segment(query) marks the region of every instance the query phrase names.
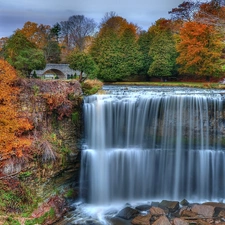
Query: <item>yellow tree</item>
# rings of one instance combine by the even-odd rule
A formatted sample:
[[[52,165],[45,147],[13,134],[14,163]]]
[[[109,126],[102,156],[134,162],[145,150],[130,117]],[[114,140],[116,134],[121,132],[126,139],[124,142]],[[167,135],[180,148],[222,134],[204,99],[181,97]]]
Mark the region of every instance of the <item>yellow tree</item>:
[[[180,31],[180,40],[177,45],[177,50],[179,54],[177,61],[180,67],[179,72],[185,74],[191,74],[208,77],[215,76],[219,76],[222,71],[221,57],[222,53],[223,45],[221,33],[216,30],[214,26],[209,25],[196,22],[186,22]]]
[[[13,156],[21,157],[29,147],[31,144],[31,140],[23,136],[23,133],[28,130],[32,129],[32,126],[27,119],[27,118],[22,116],[22,114],[18,113],[17,108],[18,97],[19,89],[14,84],[17,79],[17,75],[15,69],[7,62],[0,58],[0,159],[3,160],[9,158]]]

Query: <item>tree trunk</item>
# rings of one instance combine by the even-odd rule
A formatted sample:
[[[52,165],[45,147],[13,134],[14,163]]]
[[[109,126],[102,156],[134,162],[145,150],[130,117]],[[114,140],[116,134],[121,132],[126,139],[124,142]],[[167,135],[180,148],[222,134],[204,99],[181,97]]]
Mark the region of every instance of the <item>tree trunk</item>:
[[[82,82],[82,77],[83,71],[81,71],[80,74],[79,78],[79,82]]]

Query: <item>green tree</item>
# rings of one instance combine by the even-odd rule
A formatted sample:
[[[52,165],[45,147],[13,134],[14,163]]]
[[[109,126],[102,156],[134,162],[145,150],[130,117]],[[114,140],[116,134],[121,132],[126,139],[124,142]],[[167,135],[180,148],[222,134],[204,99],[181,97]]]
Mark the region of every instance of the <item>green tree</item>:
[[[4,46],[4,57],[12,66],[15,62],[16,58],[19,54],[19,52],[25,49],[31,48],[35,48],[36,47],[34,43],[30,42],[21,31],[16,31],[6,42]]]
[[[19,53],[16,57],[14,62],[13,65],[16,69],[20,71],[28,77],[29,77],[33,69],[34,70],[42,69],[45,67],[46,63],[44,55],[42,50],[34,48],[27,48],[29,49],[21,50]]]
[[[114,81],[121,80],[137,72],[142,65],[141,53],[140,53],[138,44],[137,43],[136,26],[127,22],[124,18],[117,16],[112,15],[108,20],[106,20],[101,24],[101,28],[91,48],[91,54],[93,57],[99,68],[98,78],[107,81]]]
[[[152,44],[150,48],[149,54],[152,58],[152,62],[149,68],[148,72],[149,76],[153,76],[166,77],[173,75],[175,73],[176,63],[176,58],[177,54],[175,46],[175,42],[171,33],[167,32],[161,32],[163,33],[157,35],[153,40]]]
[[[113,81],[122,79],[125,76],[120,72],[122,71],[124,66],[123,61],[123,56],[120,50],[121,43],[117,35],[113,33],[109,34],[107,34],[107,36],[103,38],[98,36],[94,42],[94,46],[92,46],[91,53],[93,57],[99,68],[98,78],[102,80],[109,81]]]
[[[57,23],[54,25],[53,26],[50,31],[50,34],[52,38],[53,39],[58,42],[59,42],[59,38],[61,34],[61,25],[58,23]]]
[[[176,49],[176,45],[174,35],[171,28],[172,24],[173,23],[169,20],[163,19],[159,19],[148,31],[151,37],[151,43],[149,53],[150,58],[151,56],[151,63],[148,72],[149,76],[157,76],[163,78],[163,77],[167,77],[173,75],[177,73],[176,62],[177,53]]]
[[[85,73],[87,79],[87,77],[91,79],[92,79],[96,78],[98,70],[98,68],[96,64],[90,54],[82,52],[77,51],[73,51],[68,57],[68,59],[67,59],[70,65],[70,68],[80,71],[80,75],[79,80],[81,82],[83,78],[83,73]]]
[[[146,32],[144,31],[139,34],[138,43],[140,51],[142,55],[142,67],[139,69],[138,74],[143,75],[147,75],[148,73],[149,68],[151,63],[151,58],[149,54],[150,47],[151,41],[151,36],[149,32]]]
[[[44,56],[43,51],[37,48],[36,45],[28,40],[21,31],[16,31],[15,34],[10,37],[7,41],[4,47],[4,58],[14,67],[18,70],[20,70],[24,75],[29,76],[31,71],[35,69],[41,69],[45,67],[45,60]]]
[[[123,58],[123,65],[124,63],[123,71],[121,67],[121,73],[124,74],[125,77],[135,74],[137,74],[138,70],[143,66],[143,58],[138,45],[136,35],[136,30],[135,28],[132,24],[128,26],[123,32],[120,39],[121,41],[121,51]]]

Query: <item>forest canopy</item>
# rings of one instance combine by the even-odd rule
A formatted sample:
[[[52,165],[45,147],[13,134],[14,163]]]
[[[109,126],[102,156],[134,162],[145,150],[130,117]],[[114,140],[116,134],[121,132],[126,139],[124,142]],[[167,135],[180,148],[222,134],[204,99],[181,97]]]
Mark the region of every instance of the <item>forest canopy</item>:
[[[186,78],[191,77],[197,80],[214,78],[217,79],[225,75],[225,4],[223,0],[199,1],[193,1],[189,0],[182,3],[168,12],[169,19],[161,18],[150,25],[147,31],[128,21],[114,12],[107,12],[99,25],[94,20],[83,15],[74,15],[69,17],[68,20],[56,22],[53,26],[35,23],[29,21],[25,23],[22,29],[17,29],[11,37],[0,39],[0,56],[7,61],[14,67],[24,75],[28,76],[32,70],[44,68],[46,63],[69,63],[70,67],[81,72],[86,71],[86,75],[90,77],[97,78],[103,81],[118,81],[126,79],[131,79],[136,76],[141,80],[147,80],[151,78],[166,79],[175,78],[179,79],[179,77]],[[88,61],[88,66],[84,61],[85,57]]]

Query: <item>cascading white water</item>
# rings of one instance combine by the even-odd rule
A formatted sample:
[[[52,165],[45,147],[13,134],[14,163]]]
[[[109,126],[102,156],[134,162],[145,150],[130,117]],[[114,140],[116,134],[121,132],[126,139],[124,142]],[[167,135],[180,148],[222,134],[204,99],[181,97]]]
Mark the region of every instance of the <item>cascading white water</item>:
[[[117,87],[105,86],[105,94],[86,97],[84,101],[85,147],[82,152],[81,173],[81,193],[85,193],[86,201],[93,204],[106,205],[113,202],[121,201],[126,202],[138,200],[171,199],[177,200],[185,198],[189,200],[199,201],[225,198],[225,152],[223,138],[225,132],[223,112],[223,95],[218,92],[189,89],[182,89],[146,87]]]

